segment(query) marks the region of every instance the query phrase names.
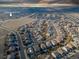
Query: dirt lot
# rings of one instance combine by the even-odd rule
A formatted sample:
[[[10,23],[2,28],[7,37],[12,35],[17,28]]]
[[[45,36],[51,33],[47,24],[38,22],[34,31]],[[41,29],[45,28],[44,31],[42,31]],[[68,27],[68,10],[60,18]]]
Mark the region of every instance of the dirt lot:
[[[6,34],[9,32],[5,30],[0,28],[0,59],[2,59],[4,47],[4,43],[5,39],[4,39]]]
[[[15,30],[16,29],[20,26],[24,24],[25,24],[29,23],[33,21],[33,19],[25,17],[21,17],[23,18],[13,20],[7,21],[6,21],[1,25],[11,30]]]

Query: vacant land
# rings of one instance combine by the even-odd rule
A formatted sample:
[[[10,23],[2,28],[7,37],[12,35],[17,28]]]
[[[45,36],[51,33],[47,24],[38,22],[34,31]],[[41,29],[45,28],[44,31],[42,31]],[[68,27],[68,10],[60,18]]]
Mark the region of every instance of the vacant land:
[[[0,59],[2,59],[3,54],[4,50],[4,48],[5,36],[5,35],[9,32],[5,30],[0,28]]]
[[[35,21],[33,19],[25,17],[23,17],[18,19],[7,21],[6,21],[1,25],[4,27],[8,28],[10,30],[16,30],[19,26],[30,23],[30,22]]]

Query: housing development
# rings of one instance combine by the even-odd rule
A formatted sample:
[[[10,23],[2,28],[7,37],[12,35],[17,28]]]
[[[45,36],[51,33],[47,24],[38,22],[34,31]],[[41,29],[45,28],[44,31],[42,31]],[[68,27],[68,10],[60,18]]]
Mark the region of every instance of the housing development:
[[[0,50],[0,59],[72,59],[76,58],[74,59],[79,59],[79,13],[78,15],[79,11],[78,12],[79,7],[78,6],[74,6],[66,7],[60,6],[62,7],[55,7],[51,8],[47,7],[46,8],[42,7],[43,8],[39,7],[38,8],[32,7],[28,8],[24,7],[18,7],[14,8],[16,7],[11,8],[11,7],[6,8],[2,8],[1,6],[0,10],[1,11],[0,18],[0,44],[1,42],[0,47],[1,45]]]

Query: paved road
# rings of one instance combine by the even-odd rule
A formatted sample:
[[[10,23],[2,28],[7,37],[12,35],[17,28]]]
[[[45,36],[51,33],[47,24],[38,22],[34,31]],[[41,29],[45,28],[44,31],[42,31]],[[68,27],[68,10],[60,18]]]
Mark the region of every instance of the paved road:
[[[17,33],[18,40],[20,48],[20,51],[21,59],[26,59],[24,51],[24,48],[22,44],[23,44],[21,40],[20,34]]]

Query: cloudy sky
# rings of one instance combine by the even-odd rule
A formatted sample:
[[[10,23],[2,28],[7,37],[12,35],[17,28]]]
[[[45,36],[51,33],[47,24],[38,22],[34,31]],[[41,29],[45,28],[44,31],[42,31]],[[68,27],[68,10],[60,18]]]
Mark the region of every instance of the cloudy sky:
[[[78,4],[79,2],[79,0],[0,0],[0,2],[21,2],[34,3],[43,3],[41,2],[45,3],[43,2],[48,3],[71,3]]]

